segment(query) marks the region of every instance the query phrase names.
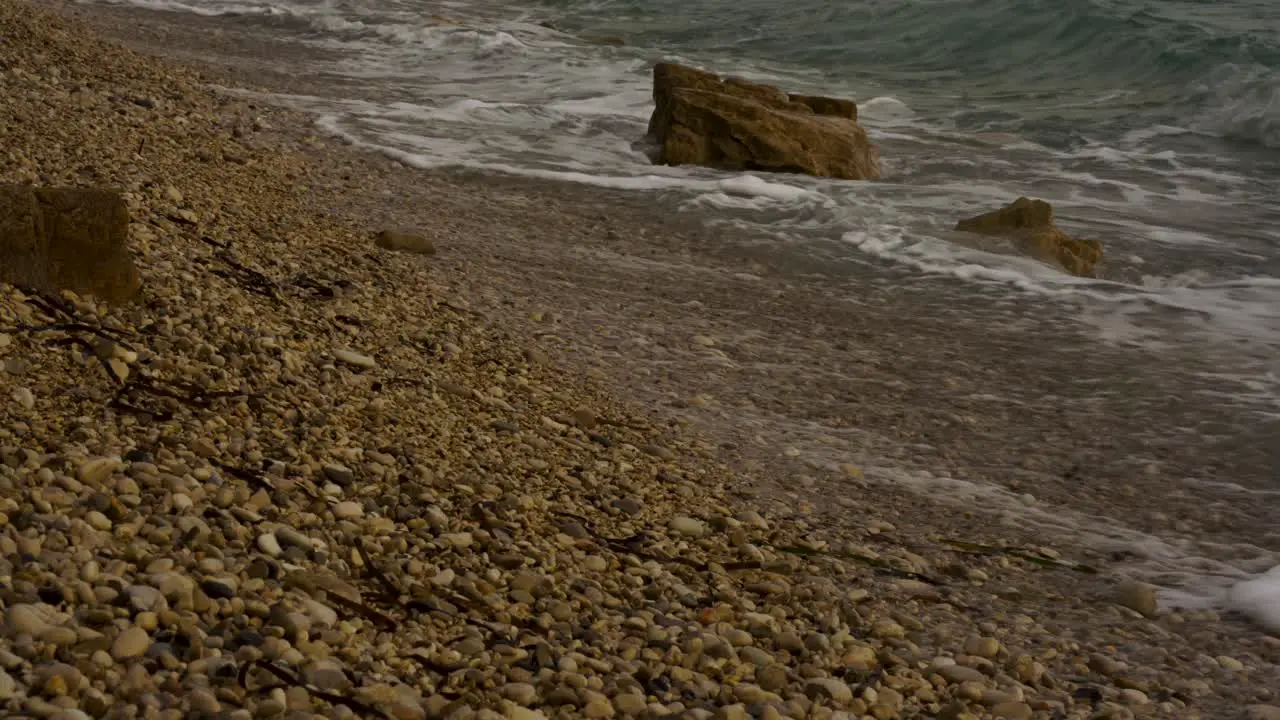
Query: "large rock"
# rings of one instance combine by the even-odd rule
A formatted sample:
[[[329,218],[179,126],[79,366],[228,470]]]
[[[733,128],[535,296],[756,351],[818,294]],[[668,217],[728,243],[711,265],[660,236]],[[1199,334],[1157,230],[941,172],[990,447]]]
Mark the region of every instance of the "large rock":
[[[658,145],[656,162],[669,165],[699,165],[725,169],[797,173],[846,179],[871,179],[879,177],[878,153],[857,121],[857,105],[849,100],[787,94],[774,87],[735,79],[722,79],[716,75],[677,64],[661,63],[654,67],[654,90],[655,108],[648,127],[649,139]]]
[[[129,216],[127,205],[118,193],[106,190],[70,188],[35,188],[27,186],[0,186],[0,281],[48,292],[70,290],[113,303],[123,303],[135,297],[140,289],[140,277],[127,248]]]
[[[1006,207],[958,222],[955,230],[987,235],[1006,236],[1014,241],[1019,250],[1038,259],[1058,266],[1075,275],[1093,278],[1096,266],[1103,257],[1102,244],[1097,240],[1072,238],[1053,224],[1053,208],[1048,202],[1020,197]]]

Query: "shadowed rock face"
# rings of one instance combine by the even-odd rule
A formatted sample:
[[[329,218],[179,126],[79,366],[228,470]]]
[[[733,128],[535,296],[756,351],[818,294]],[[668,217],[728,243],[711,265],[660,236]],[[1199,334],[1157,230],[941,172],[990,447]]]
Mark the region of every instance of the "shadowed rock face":
[[[129,213],[125,201],[115,191],[77,188],[38,188],[10,185],[0,187],[0,281],[46,291],[72,290],[111,303],[124,303],[134,298],[140,290],[140,277],[127,248]]]
[[[878,153],[857,121],[857,107],[853,101],[814,96],[788,95],[777,88],[735,79],[723,79],[715,75],[677,64],[663,63],[654,66],[655,109],[648,128],[648,137],[659,146],[655,162],[670,165],[699,165],[724,169],[796,173],[845,179],[873,179],[879,177]]]
[[[1052,207],[1048,202],[1020,197],[1006,207],[958,222],[955,230],[986,235],[1006,236],[1013,240],[1019,250],[1042,261],[1059,266],[1071,274],[1092,278],[1103,255],[1102,244],[1096,239],[1074,239],[1054,225]]]

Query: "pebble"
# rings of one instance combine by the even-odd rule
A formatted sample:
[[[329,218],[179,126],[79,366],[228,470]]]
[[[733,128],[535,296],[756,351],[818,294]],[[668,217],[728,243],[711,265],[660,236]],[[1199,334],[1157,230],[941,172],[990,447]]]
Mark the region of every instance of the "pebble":
[[[469,533],[450,533],[442,536],[449,544],[458,549],[464,549],[470,547],[474,541],[474,537]]]
[[[593,697],[585,705],[581,711],[583,716],[590,719],[612,718],[615,714],[615,710],[611,702],[607,697],[597,694],[593,694]]]
[[[1001,649],[1000,642],[994,638],[984,637],[971,637],[966,642],[964,646],[964,650],[966,654],[982,658],[991,659],[996,657],[999,653]]]
[[[1139,690],[1130,688],[1120,690],[1118,697],[1119,701],[1124,705],[1133,706],[1146,705],[1149,701],[1148,696]]]
[[[353,470],[343,465],[337,464],[328,464],[323,467],[322,471],[326,478],[338,486],[344,488],[350,486],[354,481],[354,474]]]
[[[312,549],[313,545],[311,538],[305,534],[291,527],[284,526],[276,528],[273,532],[276,538],[283,547],[289,547],[307,550]]]
[[[363,516],[364,512],[363,506],[359,503],[352,501],[342,501],[333,506],[332,511],[335,517],[340,520],[353,519]]]
[[[885,618],[874,621],[870,630],[872,637],[883,639],[897,639],[905,637],[905,628],[899,623],[891,619]]]
[[[538,693],[535,687],[528,683],[508,683],[501,688],[501,693],[505,698],[522,706],[528,706],[537,701]]]
[[[616,711],[626,716],[639,716],[646,712],[648,705],[646,698],[642,695],[628,692],[619,694],[613,698],[613,704]]]
[[[335,349],[333,352],[334,358],[343,363],[356,367],[364,369],[375,369],[378,365],[376,360],[372,357],[344,349]]]
[[[28,387],[18,387],[13,390],[12,395],[13,399],[24,409],[29,410],[35,408],[35,397],[33,392]]]
[[[670,525],[672,531],[684,536],[697,538],[705,535],[707,531],[705,524],[698,520],[685,516],[677,516],[671,520]]]
[[[224,599],[230,599],[236,596],[235,588],[225,582],[219,580],[209,579],[200,583],[200,589],[210,598],[215,600]]]
[[[317,601],[310,598],[305,598],[302,602],[303,608],[313,623],[317,626],[325,628],[331,628],[337,626],[338,622],[338,616],[337,611]]]
[[[1115,593],[1116,602],[1147,617],[1155,616],[1159,608],[1154,586],[1135,581],[1126,581],[1117,586]]]
[[[718,707],[712,716],[713,720],[748,720],[751,716],[743,703]]]
[[[986,680],[986,676],[978,670],[964,666],[951,664],[953,665],[935,666],[934,671],[949,683],[954,684],[958,684],[967,682],[984,683]]]
[[[93,510],[85,514],[85,521],[94,529],[100,531],[108,531],[112,529],[113,525],[112,521],[99,511]]]
[[[840,706],[848,705],[853,699],[852,688],[846,683],[835,678],[825,677],[809,680],[805,685],[805,694],[811,699],[816,701],[826,699]]]
[[[94,487],[98,487],[104,484],[109,477],[121,466],[121,462],[115,458],[94,458],[82,462],[77,471],[77,478],[81,483]]]
[[[44,605],[35,605],[19,603],[9,607],[6,613],[6,629],[10,637],[22,634],[37,636],[47,625],[47,619],[53,611],[52,607]]]
[[[258,548],[268,555],[274,557],[278,557],[283,553],[283,549],[275,534],[268,532],[258,536],[257,543]]]
[[[789,681],[787,669],[781,665],[775,664],[764,668],[756,673],[756,679],[761,688],[767,691],[774,692],[782,690],[788,685]]]
[[[1229,656],[1221,655],[1215,659],[1219,666],[1226,670],[1234,672],[1241,672],[1245,670],[1244,664],[1238,660]]]
[[[79,636],[74,629],[66,627],[47,627],[40,633],[39,638],[42,641],[58,647],[65,647],[73,645],[79,641]]]
[[[780,633],[776,636],[775,641],[780,649],[793,653],[801,653],[805,648],[803,640],[798,633],[788,630]]]
[[[1003,720],[1032,720],[1034,713],[1032,708],[1028,704],[1021,702],[1004,702],[995,705],[990,708],[993,717]]]
[[[211,714],[220,712],[222,708],[221,704],[215,695],[208,690],[201,688],[194,688],[187,693],[187,702],[192,712],[201,713],[207,713]]]
[[[146,631],[138,627],[132,627],[118,634],[111,645],[111,655],[114,660],[119,661],[143,656],[151,645],[151,640]]]
[[[303,676],[309,684],[320,690],[328,692],[344,692],[352,687],[353,683],[339,663],[331,659],[322,659],[313,662],[303,669]]]

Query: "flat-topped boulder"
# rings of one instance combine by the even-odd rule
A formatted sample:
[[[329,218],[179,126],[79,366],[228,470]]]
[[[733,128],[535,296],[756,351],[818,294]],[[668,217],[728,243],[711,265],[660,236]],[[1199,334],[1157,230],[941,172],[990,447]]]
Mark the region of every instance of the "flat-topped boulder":
[[[1093,277],[1103,256],[1103,248],[1098,240],[1073,238],[1054,225],[1052,205],[1045,201],[1020,197],[1003,208],[959,221],[955,230],[991,236],[1003,236],[1013,240],[1016,249],[1037,259],[1061,268],[1076,276]]]
[[[120,194],[111,190],[74,188],[39,188],[23,185],[2,185],[0,189],[0,281],[45,292],[69,290],[112,303],[122,303],[135,298],[140,288],[140,278],[128,249],[129,210]]]
[[[878,152],[857,120],[857,105],[849,100],[786,93],[776,87],[720,76],[678,64],[660,63],[654,67],[654,110],[648,128],[648,137],[657,147],[655,162],[668,165],[697,165],[723,169],[794,173],[853,180],[879,178]]]

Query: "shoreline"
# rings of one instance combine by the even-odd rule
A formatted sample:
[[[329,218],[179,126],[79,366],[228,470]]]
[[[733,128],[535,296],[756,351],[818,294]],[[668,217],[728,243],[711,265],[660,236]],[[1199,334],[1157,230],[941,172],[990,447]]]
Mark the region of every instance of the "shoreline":
[[[684,414],[697,429],[715,425],[715,414],[734,414],[736,398],[721,390],[744,380],[706,378],[717,390],[712,404],[693,403],[681,378],[673,378],[665,390],[661,382],[647,397],[629,398],[636,405],[616,406],[593,394],[600,389],[637,391],[623,385],[607,366],[615,361],[617,369],[634,370],[624,359],[637,349],[632,336],[619,330],[644,321],[626,311],[639,298],[627,292],[617,292],[616,283],[628,271],[647,266],[654,276],[708,279],[704,285],[683,292],[652,292],[647,301],[666,317],[654,323],[664,327],[645,330],[662,341],[659,346],[667,349],[665,360],[686,377],[698,368],[706,368],[706,355],[717,349],[731,363],[748,357],[767,364],[764,346],[724,333],[709,346],[691,343],[689,337],[703,330],[697,323],[752,310],[751,308],[718,305],[713,312],[688,303],[708,288],[738,286],[737,297],[749,296],[763,284],[782,291],[782,300],[799,295],[803,299],[805,290],[786,278],[758,277],[755,280],[703,263],[673,263],[668,253],[673,251],[687,259],[697,255],[688,236],[674,229],[651,224],[647,228],[637,219],[644,215],[638,210],[634,214],[618,211],[617,217],[586,207],[574,208],[572,189],[542,190],[531,184],[480,179],[476,181],[409,171],[385,160],[337,146],[333,141],[306,142],[305,130],[270,130],[300,117],[286,112],[247,107],[242,102],[223,102],[207,90],[197,90],[187,74],[157,68],[151,81],[184,88],[178,99],[165,99],[163,109],[168,116],[193,103],[201,109],[188,117],[201,131],[221,143],[230,143],[250,157],[248,165],[220,164],[216,173],[195,165],[181,143],[166,142],[161,134],[151,148],[172,160],[163,165],[169,177],[184,177],[193,168],[195,187],[181,190],[202,221],[200,230],[230,237],[240,233],[241,226],[254,228],[254,237],[234,242],[236,251],[281,284],[303,275],[334,288],[337,278],[356,276],[353,294],[340,296],[339,303],[349,303],[357,309],[364,329],[345,327],[333,318],[350,314],[324,310],[307,310],[305,301],[289,312],[301,313],[291,322],[302,322],[302,328],[325,328],[347,343],[376,328],[380,341],[371,344],[381,365],[385,359],[396,368],[395,377],[410,378],[415,371],[431,376],[450,366],[462,365],[474,395],[468,393],[462,404],[445,399],[452,391],[435,381],[436,392],[433,398],[397,398],[391,405],[412,409],[408,403],[429,401],[444,414],[465,414],[466,422],[445,423],[454,425],[452,463],[448,457],[436,459],[454,470],[465,468],[467,476],[507,462],[507,455],[519,462],[560,449],[578,456],[579,467],[573,461],[559,467],[566,475],[538,470],[538,463],[527,466],[553,492],[583,497],[598,493],[601,479],[595,475],[602,472],[607,478],[622,471],[622,466],[642,467],[651,475],[644,482],[606,480],[604,486],[657,495],[652,507],[643,512],[646,532],[666,534],[673,519],[659,513],[698,506],[691,498],[705,499],[707,509],[734,502],[733,508],[751,507],[730,499],[740,478],[716,464],[736,454],[761,475],[796,479],[804,470],[789,461],[778,462],[778,447],[751,450],[747,432],[737,431],[737,437],[711,435],[705,441],[679,430],[677,420]],[[868,673],[879,667],[881,695],[892,700],[896,693],[899,707],[875,711],[911,716],[908,709],[952,707],[957,718],[970,711],[984,718],[1003,702],[1016,704],[1003,710],[1020,713],[1026,710],[1046,717],[1060,704],[1068,717],[1092,716],[1092,703],[1078,703],[1067,689],[1099,684],[1104,703],[1115,705],[1113,717],[1142,712],[1144,717],[1244,717],[1243,699],[1271,703],[1268,689],[1279,648],[1255,631],[1217,619],[1214,613],[1164,614],[1151,621],[1109,603],[1110,580],[1093,578],[1052,566],[1044,571],[1043,566],[994,548],[978,552],[947,551],[938,541],[938,531],[911,527],[921,517],[940,524],[932,527],[954,531],[957,527],[973,531],[961,540],[981,536],[994,542],[1002,537],[1019,537],[1005,528],[983,527],[980,520],[950,517],[955,511],[933,506],[910,493],[894,493],[859,478],[849,478],[840,497],[869,492],[875,496],[869,503],[857,500],[839,509],[845,525],[816,522],[834,510],[831,506],[804,513],[801,503],[814,501],[828,479],[810,478],[812,485],[794,481],[781,492],[760,486],[747,503],[758,503],[759,510],[772,521],[771,532],[781,531],[797,543],[822,532],[832,536],[828,548],[841,548],[843,553],[794,554],[776,550],[784,543],[770,539],[764,548],[776,556],[770,561],[789,565],[792,579],[806,578],[783,591],[787,597],[798,598],[808,593],[810,597],[848,598],[853,590],[866,590],[868,595],[854,604],[858,624],[841,635],[840,627],[850,622],[848,615],[833,626],[836,630],[821,628],[825,620],[818,614],[803,617],[805,632],[816,632],[827,640],[813,640],[819,649],[785,650],[781,630],[750,626],[748,606],[773,604],[761,599],[741,604],[736,598],[722,601],[704,625],[711,633],[732,640],[733,668],[755,679],[762,688],[761,671],[775,663],[798,675],[790,675],[774,711],[786,716],[815,712],[814,707],[830,707],[836,712],[871,712],[878,704],[864,696],[845,700],[839,688],[806,680],[804,665],[815,667],[832,678],[831,672],[842,665],[833,658],[860,654],[858,661],[847,666],[851,673],[863,673],[857,684],[846,686],[850,693],[862,687]],[[529,420],[520,421],[517,435],[530,434],[531,439],[506,442],[503,435],[511,430],[496,429],[494,423],[511,422],[498,416],[507,411],[488,390],[491,380],[479,371],[491,349],[501,356],[501,365],[538,375],[538,383],[576,393],[572,356],[589,369],[598,357],[597,377],[585,380],[592,403],[600,403],[598,416],[618,420],[623,426],[607,426],[621,435],[636,437],[601,451],[589,432],[571,430],[565,421],[575,413],[572,404],[555,398],[562,391],[548,390],[546,397],[560,419],[528,428]],[[149,263],[158,259],[190,273],[216,258],[190,232],[166,219],[165,201],[156,190],[171,181],[157,178],[155,188],[139,187],[140,204],[133,209],[160,234],[182,237],[185,245],[169,248],[152,241],[153,254],[139,261],[147,272]],[[557,547],[591,573],[599,571],[601,559],[607,572],[623,571],[631,561],[615,548],[599,549],[599,535],[589,522],[548,518],[535,542]],[[365,415],[348,416],[337,406],[325,411],[336,414],[344,434],[358,435],[369,431],[361,424],[388,411],[369,399],[373,396],[367,375],[320,367],[320,379],[352,397]],[[425,262],[367,252],[372,246],[362,235],[389,225],[404,225],[428,233],[440,248],[440,254]],[[717,533],[755,532],[754,518],[730,522],[741,511],[722,516],[715,509],[701,530],[682,536],[678,531],[670,538],[675,550],[714,557],[716,549],[726,543]],[[639,615],[652,629],[660,626],[655,612],[670,620],[688,623],[687,613],[678,604],[656,611],[653,606],[637,609],[622,590],[602,585],[591,591],[577,588],[588,599],[599,592],[621,600],[622,607]],[[570,593],[556,596],[541,604],[553,624],[572,622],[574,614],[604,612]],[[436,474],[431,493],[462,509],[469,494],[477,492],[486,497],[493,492],[486,486],[483,474],[467,483],[467,492],[451,486],[451,481]],[[520,229],[520,220],[539,213],[540,219],[561,218],[563,237],[531,237]],[[264,174],[281,185],[271,189],[280,196],[279,208],[297,208],[276,216],[271,205],[253,196],[254,172]],[[570,364],[543,367],[520,359],[520,350],[529,350],[531,338]],[[664,424],[624,409],[623,407],[644,407],[645,402],[665,397],[667,421]],[[460,565],[491,584],[484,559],[455,546]],[[1117,638],[1132,638],[1137,648],[1111,654],[1123,654],[1121,670],[1089,654],[1107,655]],[[173,124],[151,130],[151,120],[126,106],[131,123],[124,133],[174,132]],[[561,714],[591,708],[602,713],[605,706],[598,697],[579,692],[574,702],[559,705]],[[691,683],[692,688],[709,676],[706,655],[692,661],[691,677],[675,672],[675,682]],[[473,688],[478,695],[468,701],[474,711],[505,708],[495,698],[503,693]],[[652,244],[647,258],[636,257],[642,253],[619,253],[619,247],[631,243],[639,226]],[[352,621],[361,631],[346,640],[360,644],[367,642],[372,653],[377,627],[353,617]],[[422,322],[444,323],[436,336],[414,339],[411,333],[395,330]],[[921,408],[929,401],[915,398],[902,388],[888,387],[886,396],[908,408]],[[942,669],[928,650],[945,650],[950,658],[982,675]],[[974,699],[960,694],[965,682],[988,683],[992,692],[1010,692],[1012,697],[992,696],[985,699],[981,687]],[[236,190],[230,203],[218,198],[225,180],[224,171],[249,184]],[[209,464],[200,461],[200,455],[178,454],[192,476],[208,475]],[[1059,679],[1046,687],[1042,677],[1031,683],[1018,670],[1039,665]],[[1212,677],[1208,691],[1169,688],[1175,680]],[[138,177],[136,172],[153,161],[115,156],[125,176]],[[407,353],[404,343],[421,343],[435,354],[427,363]],[[755,656],[740,648],[757,647],[774,654],[774,660],[758,666],[746,656]],[[474,237],[481,225],[469,217],[479,206],[491,228],[489,237]],[[318,457],[303,446],[293,463],[314,470]],[[917,680],[928,680],[930,668],[943,678],[940,688],[928,683],[936,700],[932,701]],[[372,476],[390,479],[395,475],[381,459],[368,464]],[[485,448],[486,457],[496,444],[495,456],[476,466],[474,451],[467,449],[469,442]],[[946,316],[924,323],[911,334],[925,337],[937,325],[946,325]],[[1164,658],[1149,667],[1143,649],[1167,647]],[[152,284],[167,287],[160,265],[151,265],[147,280]],[[393,556],[397,533],[373,533]],[[129,68],[151,63],[110,52],[112,62],[124,63]],[[375,500],[385,514],[365,519],[371,528],[394,516],[387,510],[390,506]],[[756,639],[746,645],[734,645],[732,631],[744,629]],[[882,311],[896,303],[894,292],[873,296]],[[490,339],[491,332],[480,326],[490,324],[510,332],[507,339]],[[74,168],[64,165],[45,175],[67,181]],[[209,296],[220,296],[225,290],[205,279],[199,281]],[[787,623],[799,622],[804,612],[793,606],[783,612]],[[274,318],[279,311],[256,301],[255,314]],[[232,547],[229,557],[248,561],[251,548]],[[324,519],[307,526],[324,533],[325,523],[333,522],[336,528],[350,521]],[[380,317],[378,308],[385,308],[388,298],[395,298],[394,317]],[[518,491],[519,483],[495,487],[500,498]],[[614,513],[607,522],[635,529],[637,525]],[[817,580],[813,573],[846,579],[839,586]],[[421,297],[406,296],[405,291],[426,285],[433,288]],[[405,214],[405,207],[424,207],[436,216]],[[1027,628],[1014,621],[1024,610],[1030,611],[1032,622]],[[556,688],[535,688],[538,705]],[[995,638],[999,648],[982,662],[989,646],[984,638]],[[525,698],[525,688],[511,688],[505,699]],[[683,479],[662,479],[674,468],[688,473]],[[337,233],[318,245],[307,235]],[[349,564],[352,576],[362,575],[354,558],[341,561]],[[263,115],[262,130],[252,130],[252,115]],[[226,331],[215,324],[205,330],[215,338]],[[340,222],[331,230],[323,216],[336,215]],[[610,709],[618,711],[617,690],[608,698]],[[585,341],[595,332],[606,339],[598,345]],[[556,676],[547,681],[553,685],[578,681]],[[613,324],[600,324],[601,314],[614,313]],[[959,566],[960,579],[946,580],[953,566]],[[223,116],[210,125],[204,117],[213,111]],[[317,250],[332,253],[346,262],[318,256]],[[888,612],[895,605],[910,607],[906,614]],[[812,343],[813,338],[790,336],[791,342]],[[83,74],[85,68],[71,64],[66,72]],[[128,425],[119,426],[124,436],[137,436]],[[865,639],[874,661],[858,648]],[[370,482],[374,494],[387,492],[377,482]],[[693,478],[714,477],[711,488]],[[438,579],[445,569],[436,568],[426,574]],[[1139,704],[1133,694],[1125,690],[1141,693],[1148,701]],[[1018,602],[1017,597],[1035,596],[1035,603]],[[604,686],[590,690],[598,695],[609,696]],[[397,456],[384,449],[362,453]],[[67,361],[51,352],[48,363]],[[175,448],[196,438],[182,435]],[[595,541],[597,548],[588,556],[583,549]],[[596,670],[591,677],[612,677],[608,672]],[[1214,662],[1212,671],[1206,669],[1202,657]],[[712,414],[711,422],[696,417],[700,413]],[[587,272],[592,266],[608,269],[594,274]],[[585,299],[597,304],[594,308],[582,308]],[[536,564],[548,568],[556,567],[545,559]],[[377,580],[359,581],[368,590]],[[565,584],[582,583],[567,574]],[[635,451],[658,442],[648,453]],[[534,314],[541,314],[542,322],[529,322]],[[947,674],[969,680],[946,681]],[[410,672],[392,662],[396,673]],[[738,450],[722,446],[727,442],[736,442]],[[786,327],[776,328],[777,335],[786,336]],[[713,704],[732,704],[717,696]],[[277,170],[282,156],[287,170]],[[550,511],[534,501],[536,511]],[[899,637],[887,617],[906,637]],[[663,444],[674,444],[680,448],[678,453]],[[571,603],[567,611],[554,603]],[[668,634],[678,646],[679,634]],[[660,572],[652,582],[665,582]],[[154,175],[160,174],[157,168],[143,171]],[[468,574],[452,571],[464,581]],[[363,219],[358,224],[349,222],[355,216]],[[766,412],[757,412],[753,417],[768,417]],[[1077,683],[1075,677],[1089,678],[1087,682]],[[496,621],[518,626],[511,619]],[[609,288],[615,286],[614,298],[610,299]],[[503,373],[507,380],[520,374]],[[722,484],[728,494],[715,491]],[[1179,672],[1183,660],[1191,664]],[[891,321],[904,319],[901,311]],[[390,674],[387,668],[371,672]],[[1036,572],[1054,577],[1047,581]],[[288,315],[271,321],[280,324]],[[508,707],[503,711],[520,718]],[[71,102],[59,96],[54,102]],[[574,661],[580,667],[594,664]],[[807,697],[809,707],[799,708]],[[1034,530],[1023,530],[1021,534],[1032,535]],[[5,7],[6,14],[19,5]],[[572,611],[567,619],[557,615]],[[1066,633],[1062,648],[1056,646]],[[1220,655],[1234,662],[1216,660]],[[263,592],[278,590],[267,585]],[[529,278],[541,274],[538,283]],[[777,582],[775,577],[758,582]],[[980,639],[969,643],[970,634]],[[708,571],[721,578],[719,570]]]
[[[679,365],[663,391],[641,383],[640,403],[663,406],[688,418],[687,400],[704,390],[688,378],[711,376],[726,413],[747,411],[741,389],[763,382],[782,411],[770,420],[824,421],[785,399],[777,380],[753,371],[752,362],[781,368],[794,359],[750,340],[771,333],[816,357],[791,369],[807,384],[807,372],[834,384],[855,411],[874,414],[863,422],[841,417],[833,429],[854,431],[899,425],[903,408],[923,415],[882,438],[884,446],[859,451],[909,462],[921,454],[918,469],[964,477],[974,471],[1016,468],[1001,443],[1032,449],[1031,467],[995,484],[1015,493],[1031,492],[1053,503],[1106,517],[1113,507],[1138,530],[1156,534],[1170,527],[1168,516],[1133,516],[1132,497],[1175,490],[1161,509],[1183,523],[1183,532],[1221,545],[1252,541],[1277,553],[1280,532],[1238,498],[1220,507],[1210,485],[1222,477],[1259,496],[1272,492],[1280,457],[1267,443],[1274,422],[1243,426],[1237,408],[1196,402],[1195,393],[1225,392],[1206,377],[1215,369],[1209,359],[1103,345],[1075,322],[1073,306],[1026,295],[1020,307],[954,280],[893,269],[859,270],[857,261],[834,273],[822,266],[839,263],[835,246],[803,265],[775,251],[747,248],[697,215],[678,210],[679,192],[638,194],[535,179],[455,170],[423,171],[315,132],[319,143],[294,143],[320,164],[328,154],[341,155],[342,170],[364,178],[362,182],[342,181],[346,216],[414,226],[430,224],[432,202],[447,202],[453,218],[442,231],[456,236],[460,252],[439,257],[464,278],[494,274],[528,296],[485,299],[510,327],[528,327],[530,314],[554,308],[558,321],[530,332],[559,338],[598,370],[625,362],[612,384]],[[610,294],[682,315],[675,327],[689,336],[673,337],[672,328],[616,328],[605,342],[592,339],[613,320]],[[203,20],[124,8],[90,9],[125,19],[113,28],[127,39],[132,18],[151,18],[193,55],[200,54]],[[541,197],[557,204],[543,219],[571,218],[565,235],[527,233]],[[462,218],[472,195],[504,223],[505,233]],[[572,282],[594,285],[605,299],[576,313]],[[698,329],[726,336],[731,347],[700,348],[688,340]],[[1046,476],[1100,473],[1085,489]],[[989,421],[965,437],[945,429],[971,427],[965,417],[980,413]],[[759,325],[752,318],[756,292],[772,295]],[[266,92],[287,90],[270,74],[252,83]],[[994,388],[1008,393],[1002,408],[980,399]],[[939,288],[969,291],[964,308]],[[728,301],[697,306],[723,286]],[[640,293],[629,276],[639,272],[653,294]],[[899,353],[909,355],[906,369],[886,367]],[[796,318],[813,319],[814,329],[787,327]],[[861,402],[864,383],[880,386],[874,397]],[[825,400],[823,410],[838,415],[843,409]],[[643,326],[645,315],[636,311],[627,320]],[[492,289],[482,281],[474,285],[479,296]],[[1063,416],[1058,423],[1037,419],[1044,415]],[[683,282],[695,283],[697,291],[679,289]],[[150,38],[131,38],[149,49]],[[741,432],[733,441],[748,446]]]

